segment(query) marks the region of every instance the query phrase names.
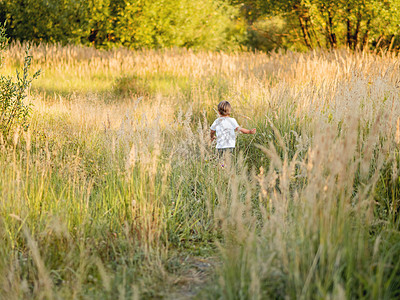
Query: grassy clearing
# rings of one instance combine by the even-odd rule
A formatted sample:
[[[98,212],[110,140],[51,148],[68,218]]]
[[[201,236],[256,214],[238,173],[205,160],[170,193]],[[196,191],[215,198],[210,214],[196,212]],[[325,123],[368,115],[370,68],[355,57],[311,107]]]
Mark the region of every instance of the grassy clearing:
[[[214,275],[198,296],[202,298],[241,299],[285,298],[397,298],[400,293],[399,175],[400,109],[398,85],[400,74],[396,57],[390,54],[350,53],[346,51],[274,54],[190,52],[182,50],[142,51],[113,50],[108,52],[78,47],[60,47],[42,45],[32,49],[36,69],[41,67],[44,73],[32,85],[30,99],[35,104],[30,131],[15,133],[11,141],[1,144],[0,161],[0,233],[2,237],[0,265],[1,296],[8,299],[31,298],[147,298],[168,297],[170,291],[182,297],[195,296],[189,290],[185,279],[201,259],[215,266]],[[243,127],[257,127],[257,135],[238,136],[236,158],[222,170],[208,139],[209,127],[216,115],[214,108],[221,99],[229,99],[234,109],[234,116]],[[24,46],[13,44],[7,52],[5,70],[9,73],[22,63]]]

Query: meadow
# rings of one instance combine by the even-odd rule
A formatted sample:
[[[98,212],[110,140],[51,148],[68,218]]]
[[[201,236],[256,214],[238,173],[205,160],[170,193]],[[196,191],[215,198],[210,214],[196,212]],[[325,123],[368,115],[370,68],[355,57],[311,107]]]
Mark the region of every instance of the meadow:
[[[30,48],[33,59],[32,72],[41,68],[42,74],[32,83],[28,98],[32,105],[30,126],[27,131],[17,130],[9,140],[0,139],[0,299],[132,299],[167,298],[174,299],[395,299],[400,297],[400,237],[398,216],[400,203],[399,155],[400,139],[400,74],[398,58],[394,53],[351,52],[346,50],[274,53],[198,52],[180,49],[131,51],[126,49],[98,50],[92,48],[43,44]],[[234,116],[243,127],[257,129],[256,135],[238,135],[235,156],[222,167],[209,139],[209,127],[217,115],[216,106],[222,99],[232,103]],[[25,46],[14,42],[7,48],[2,73],[12,75],[23,65]]]

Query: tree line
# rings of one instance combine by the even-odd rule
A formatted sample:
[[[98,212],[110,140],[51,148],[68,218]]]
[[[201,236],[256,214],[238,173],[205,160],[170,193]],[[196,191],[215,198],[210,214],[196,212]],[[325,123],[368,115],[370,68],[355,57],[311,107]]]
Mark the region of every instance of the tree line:
[[[330,49],[345,46],[351,49],[371,49],[382,48],[391,50],[399,49],[400,43],[399,29],[400,25],[400,0],[394,0],[232,0],[232,4],[242,5],[244,13],[247,17],[250,30],[257,39],[253,43],[253,47],[268,48],[271,43],[279,47],[303,49],[326,48]]]
[[[400,24],[400,0],[216,0],[24,0],[0,0],[0,22],[6,22],[8,36],[14,39],[23,41],[84,44],[104,48],[119,46],[134,48],[151,48],[180,47],[215,50],[245,48],[269,51],[276,48],[295,50],[304,50],[318,48],[334,48],[346,46],[351,49],[379,49],[398,50],[400,46],[399,28]]]
[[[0,0],[0,22],[6,21],[7,34],[11,39],[26,40],[37,42],[53,42],[83,44],[89,44],[102,48],[106,48],[114,46],[124,46],[132,48],[150,48],[179,47],[213,49],[233,46],[239,44],[243,29],[235,26],[235,16],[238,10],[233,6],[223,1],[207,0],[56,0]]]

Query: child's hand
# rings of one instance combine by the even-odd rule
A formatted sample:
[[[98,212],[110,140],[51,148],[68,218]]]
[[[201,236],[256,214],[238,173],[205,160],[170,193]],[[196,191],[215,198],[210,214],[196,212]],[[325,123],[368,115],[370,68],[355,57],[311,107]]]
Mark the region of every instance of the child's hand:
[[[240,132],[246,134],[252,134],[256,133],[256,129],[254,128],[250,130],[248,129],[243,128],[239,128]]]

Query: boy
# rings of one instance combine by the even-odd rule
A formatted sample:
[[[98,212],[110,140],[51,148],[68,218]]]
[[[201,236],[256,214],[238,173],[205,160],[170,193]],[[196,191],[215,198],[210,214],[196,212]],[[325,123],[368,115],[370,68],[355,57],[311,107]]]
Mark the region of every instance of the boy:
[[[212,141],[214,140],[216,135],[217,143],[216,148],[220,157],[224,155],[227,152],[232,153],[235,147],[235,140],[236,138],[235,131],[239,131],[245,134],[254,134],[257,130],[254,128],[250,130],[240,127],[235,119],[230,117],[231,109],[231,104],[227,101],[223,101],[218,104],[218,110],[220,117],[215,120],[211,126],[211,130],[210,135]]]

